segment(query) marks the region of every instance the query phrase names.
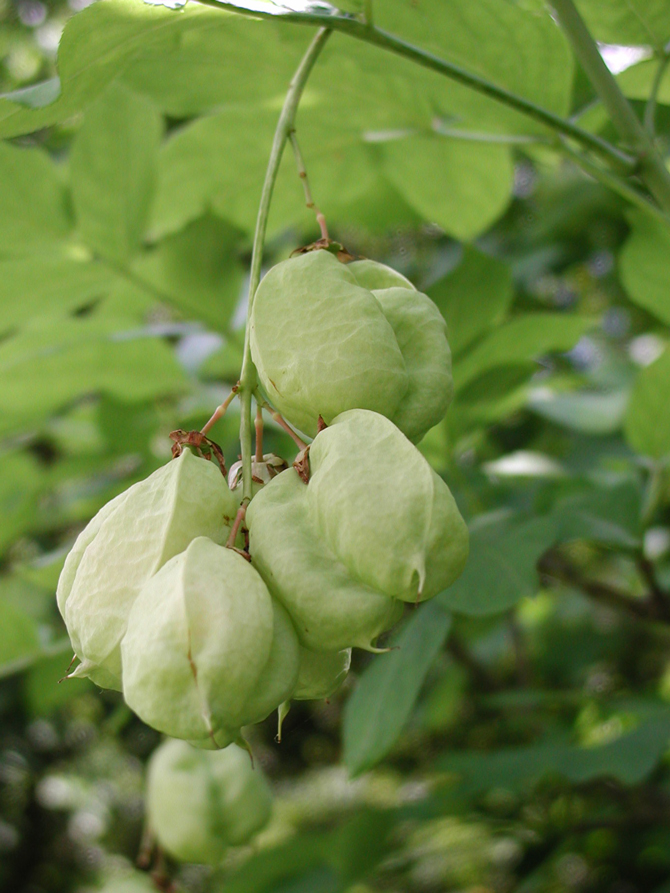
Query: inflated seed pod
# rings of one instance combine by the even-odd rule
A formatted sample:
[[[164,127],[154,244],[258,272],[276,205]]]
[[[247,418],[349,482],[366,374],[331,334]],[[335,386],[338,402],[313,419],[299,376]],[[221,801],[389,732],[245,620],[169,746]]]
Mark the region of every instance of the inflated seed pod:
[[[58,606],[66,624],[75,653],[81,662],[72,675],[87,676],[102,687],[122,689],[119,642],[125,633],[127,618],[133,603],[144,583],[172,557],[185,549],[193,537],[206,536],[218,542],[225,541],[238,506],[218,466],[185,450],[182,455],[131,487],[102,508],[79,536],[67,558],[59,581],[57,593]]]
[[[302,645],[314,651],[335,651],[354,646],[370,649],[376,637],[400,618],[403,603],[425,601],[451,584],[462,573],[468,553],[468,531],[447,485],[433,471],[423,456],[387,418],[366,410],[351,410],[336,418],[331,426],[320,432],[309,449],[310,480],[306,485],[292,469],[276,477],[252,501],[247,512],[252,560],[275,596],[284,604],[293,621]]]
[[[430,598],[451,584],[463,571],[468,552],[468,531],[447,485],[432,469],[426,459],[387,418],[365,410],[351,410],[341,415],[313,441],[310,451],[310,478],[307,490],[310,515],[321,537],[355,577],[376,590],[398,599],[413,603]],[[434,553],[440,553],[436,563]]]
[[[272,796],[267,782],[260,767],[253,768],[248,753],[234,744],[214,753],[196,750],[185,742],[168,740],[156,750],[148,763],[146,793],[147,821],[162,848],[178,861],[219,864],[227,846],[245,844],[268,823],[272,809]]]
[[[451,356],[446,336],[446,323],[431,300],[415,290],[405,278],[385,266],[368,260],[345,265],[327,250],[316,250],[279,263],[267,273],[256,292],[250,322],[251,351],[263,387],[271,401],[288,420],[311,437],[316,433],[319,415],[329,424],[339,413],[352,408],[372,409],[393,420],[414,443],[444,417],[452,395]]]
[[[101,888],[96,888],[96,893],[156,893],[156,888],[150,876],[144,873],[137,871],[132,871],[108,878]]]
[[[307,488],[294,470],[289,469],[267,484],[252,500],[247,510],[246,519],[249,529],[252,561],[272,592],[288,611],[302,645],[316,651],[338,651],[354,646],[373,651],[373,642],[383,632],[395,624],[402,613],[401,605],[355,579],[319,535],[309,516]]]
[[[289,695],[296,683],[298,668],[297,638],[281,606],[275,606],[262,578],[240,554],[199,536],[181,553],[165,564],[142,588],[131,609],[121,647],[124,698],[130,707],[149,725],[173,737],[184,739],[205,748],[223,747],[240,738],[241,726],[262,720]]]
[[[295,700],[315,700],[328,698],[338,690],[344,681],[349,671],[351,660],[351,648],[335,652],[316,652],[300,647],[300,668],[296,686],[291,697]]]

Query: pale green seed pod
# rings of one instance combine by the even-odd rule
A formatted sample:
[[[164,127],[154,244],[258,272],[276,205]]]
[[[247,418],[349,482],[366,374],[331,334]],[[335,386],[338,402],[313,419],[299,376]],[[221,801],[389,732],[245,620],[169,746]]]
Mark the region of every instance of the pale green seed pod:
[[[169,741],[162,744],[151,757],[147,769],[146,803],[148,824],[162,848],[177,860],[218,865],[228,846],[245,844],[268,823],[272,809],[272,797],[269,786],[260,768],[253,768],[249,754],[234,744],[218,752],[207,752],[195,749],[182,741]]]
[[[347,270],[353,274],[358,285],[372,291],[395,287],[405,288],[416,292],[415,286],[405,277],[391,267],[369,259],[360,259],[347,264]]]
[[[258,570],[272,593],[287,609],[302,645],[316,651],[338,651],[354,646],[371,651],[375,639],[399,619],[403,609],[398,603],[356,580],[317,533],[309,518],[308,489],[292,468],[270,481],[254,498],[247,509],[246,520],[249,528],[252,563]]]
[[[206,536],[220,543],[227,538],[230,524],[238,507],[218,466],[185,450],[181,455],[120,495],[103,507],[79,536],[65,563],[58,585],[57,600],[76,654],[81,662],[72,675],[87,676],[103,687],[122,689],[119,645],[126,628],[127,616],[143,584],[171,558],[184,550],[195,536]]]
[[[338,690],[348,674],[351,662],[351,649],[334,652],[316,652],[300,647],[300,669],[295,689],[292,695],[292,700],[318,700],[328,698]]]
[[[310,516],[322,539],[356,578],[372,588],[394,598],[414,603],[430,598],[451,584],[463,572],[468,552],[468,531],[447,485],[432,469],[424,457],[387,418],[365,410],[352,410],[341,415],[314,440],[309,453],[311,475],[307,488]]]
[[[101,888],[96,888],[97,893],[156,893],[156,888],[150,876],[137,871],[123,873],[119,876],[109,877]]]
[[[271,596],[261,577],[241,555],[200,536],[181,553],[170,560],[143,587],[131,609],[121,647],[124,697],[129,706],[149,725],[173,737],[185,739],[205,748],[223,747],[240,738],[241,726],[262,720],[289,695],[296,683],[298,668],[297,638],[281,606],[273,606]]]
[[[386,417],[366,410],[351,410],[336,418],[332,425],[319,433],[309,451],[310,478],[306,486],[292,469],[267,484],[251,503],[247,512],[252,560],[273,593],[288,610],[302,645],[314,651],[336,651],[353,646],[370,649],[377,636],[395,623],[402,613],[402,602],[416,603],[432,597],[452,583],[462,573],[468,553],[468,531],[447,485],[433,471],[423,456]]]
[[[411,440],[417,441],[444,416],[452,395],[451,360],[444,320],[432,301],[420,293],[400,274],[372,261],[359,261],[344,266],[329,252],[319,249],[279,263],[264,277],[256,293],[250,321],[251,350],[261,384],[273,404],[292,424],[312,437],[316,433],[319,415],[329,424],[339,413],[352,408],[369,408],[393,420]]]

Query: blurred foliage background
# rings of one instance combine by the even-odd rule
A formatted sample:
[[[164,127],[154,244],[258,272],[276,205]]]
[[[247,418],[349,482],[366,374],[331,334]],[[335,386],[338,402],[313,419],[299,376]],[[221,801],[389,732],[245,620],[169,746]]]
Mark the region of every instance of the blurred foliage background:
[[[464,577],[432,603],[408,614],[389,655],[354,654],[353,674],[330,703],[295,703],[277,745],[273,720],[248,731],[253,752],[276,793],[273,820],[251,846],[230,850],[219,870],[168,862],[163,888],[206,893],[345,893],[469,891],[473,893],[631,893],[670,890],[670,351],[670,230],[653,205],[592,164],[567,156],[550,128],[452,80],[336,33],[308,83],[297,126],[314,195],[336,237],[352,252],[390,263],[431,295],[449,323],[457,395],[446,422],[430,432],[420,447],[451,487],[471,529],[471,557]],[[64,676],[72,653],[53,599],[60,567],[78,531],[107,500],[169,459],[171,429],[199,429],[235,383],[239,370],[252,231],[274,126],[286,87],[312,32],[291,22],[250,19],[192,4],[179,13],[134,0],[68,1],[0,0],[0,543],[0,889],[9,893],[61,893],[99,889],[120,893],[159,888],[133,868],[143,831],[143,766],[161,737],[132,715],[119,695]],[[376,8],[378,25],[612,141],[613,124],[541,0],[389,0]],[[578,5],[637,115],[652,125],[664,158],[670,149],[669,0],[582,0]],[[318,235],[291,157],[285,157],[271,213],[268,265]],[[231,463],[239,452],[235,405],[212,432]],[[292,459],[293,444],[271,427],[267,447]]]

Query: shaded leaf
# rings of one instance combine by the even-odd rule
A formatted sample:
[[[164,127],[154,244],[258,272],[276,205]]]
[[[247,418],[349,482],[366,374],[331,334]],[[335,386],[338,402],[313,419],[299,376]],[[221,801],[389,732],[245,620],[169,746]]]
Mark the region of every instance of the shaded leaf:
[[[7,602],[0,600],[0,677],[13,672],[15,667],[40,652],[40,642],[36,623],[30,616]]]
[[[536,567],[537,561],[555,539],[555,525],[552,519],[545,517],[521,522],[509,514],[481,516],[470,529],[470,553],[464,573],[452,586],[436,597],[442,606],[453,611],[471,615],[495,614],[507,610],[524,598],[535,595],[539,586]]]
[[[519,316],[494,331],[462,357],[454,369],[455,386],[457,390],[483,373],[497,366],[516,364],[537,358],[550,351],[565,351],[571,348],[588,329],[593,327],[594,319],[558,313],[536,313]]]
[[[362,675],[354,692],[345,705],[343,724],[343,760],[351,775],[356,775],[372,767],[387,754],[397,739],[410,715],[429,669],[447,635],[450,625],[450,617],[438,606],[431,602],[418,609],[399,633],[394,636],[390,644],[395,649],[387,654],[377,656]]]
[[[670,270],[668,266],[668,258],[670,251],[670,229],[641,212],[632,212],[630,216],[632,232],[623,249],[619,262],[622,281],[632,300],[666,323],[670,323]]]
[[[624,427],[626,438],[631,447],[641,454],[660,460],[670,454],[670,349],[666,349],[663,354],[656,360],[638,373],[631,394]]]
[[[481,753],[452,753],[440,758],[437,765],[440,770],[455,773],[461,776],[461,787],[469,794],[474,796],[495,788],[516,791],[527,789],[548,775],[559,775],[576,784],[581,784],[596,778],[614,778],[628,785],[639,784],[652,772],[667,749],[670,738],[670,719],[666,715],[644,723],[634,730],[605,745],[587,748],[556,743],[506,749]]]
[[[449,326],[449,342],[454,356],[458,354],[475,339],[502,321],[510,306],[513,298],[513,284],[509,267],[503,262],[488,256],[470,246],[465,246],[462,261],[455,269],[432,285],[427,292],[440,309]]]
[[[228,224],[213,215],[207,215],[187,225],[184,230],[163,240],[151,254],[141,260],[136,267],[138,275],[149,282],[190,319],[198,319],[217,330],[226,332],[240,297],[241,287],[245,272],[237,256],[237,245],[241,235]]]
[[[428,221],[437,223],[446,233],[462,240],[472,239],[488,228],[504,211],[510,198],[513,181],[513,165],[508,147],[435,136],[414,136],[392,141],[383,145],[384,170],[386,175],[408,202]]]
[[[124,320],[99,319],[94,317],[72,320],[51,320],[47,317],[26,328],[18,335],[0,344],[0,409],[5,415],[4,424],[26,424],[31,420],[51,414],[82,395],[103,391],[121,400],[141,401],[159,394],[180,392],[187,382],[170,348],[161,341],[129,326]]]
[[[42,314],[53,315],[66,314],[83,307],[106,294],[116,282],[116,275],[101,264],[85,259],[75,259],[64,257],[46,257],[31,255],[27,257],[0,261],[0,328],[5,331],[21,325]]]

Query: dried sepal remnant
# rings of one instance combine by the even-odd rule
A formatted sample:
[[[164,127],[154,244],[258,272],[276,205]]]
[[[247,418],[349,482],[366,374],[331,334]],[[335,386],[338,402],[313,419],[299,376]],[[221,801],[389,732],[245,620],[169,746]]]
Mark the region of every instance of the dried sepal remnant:
[[[317,433],[319,415],[329,424],[341,412],[355,408],[371,409],[388,417],[415,443],[445,416],[452,395],[451,358],[444,320],[431,299],[416,291],[407,279],[386,266],[365,259],[344,265],[329,251],[315,250],[275,265],[263,279],[256,294],[250,321],[251,350],[263,389],[286,419],[311,437]]]
[[[253,768],[247,752],[234,744],[215,752],[194,749],[185,742],[172,740],[160,745],[150,759],[147,771],[146,802],[148,824],[161,847],[172,857],[181,861],[218,865],[228,846],[237,846],[246,843],[268,823],[272,810],[272,797],[269,786],[260,767]]]
[[[80,535],[66,560],[58,585],[58,604],[80,663],[73,675],[86,675],[102,687],[122,689],[120,643],[125,632],[128,615],[141,588],[170,558],[183,551],[196,536],[205,536],[220,544],[226,540],[237,505],[217,465],[199,458],[186,449],[180,456],[133,486],[102,508]]]

